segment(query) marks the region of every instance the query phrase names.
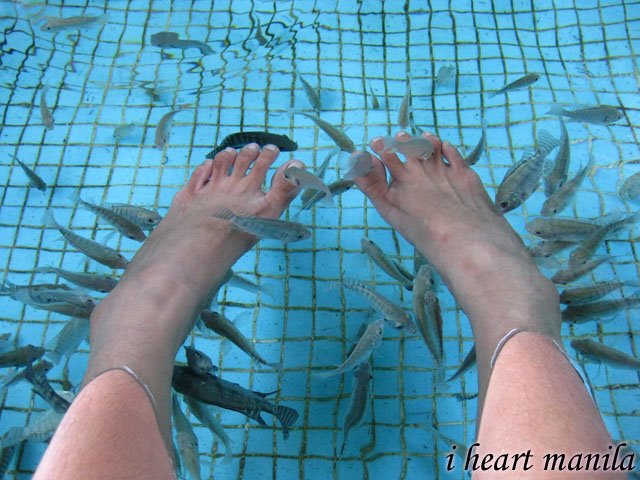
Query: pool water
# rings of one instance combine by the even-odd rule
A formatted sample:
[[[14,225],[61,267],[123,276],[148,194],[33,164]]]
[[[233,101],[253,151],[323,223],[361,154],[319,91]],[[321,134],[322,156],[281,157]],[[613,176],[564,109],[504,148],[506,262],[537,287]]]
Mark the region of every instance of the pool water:
[[[78,194],[88,201],[130,203],[166,211],[174,194],[213,147],[233,131],[263,130],[287,135],[300,145],[296,153],[282,153],[274,169],[293,156],[317,168],[336,145],[312,121],[296,112],[314,113],[298,75],[320,91],[320,117],[344,130],[359,148],[375,137],[397,131],[397,113],[410,77],[413,122],[419,128],[436,133],[468,154],[480,139],[483,114],[487,124],[487,149],[474,167],[492,197],[510,165],[532,146],[541,128],[559,137],[558,119],[545,114],[555,102],[565,106],[605,104],[624,107],[624,119],[609,126],[567,121],[571,150],[570,177],[594,155],[596,166],[563,216],[585,218],[637,211],[638,205],[621,200],[616,191],[623,180],[640,169],[640,76],[636,48],[640,49],[640,3],[602,0],[554,1],[303,1],[86,2],[62,0],[30,5],[0,0],[1,61],[0,92],[0,265],[4,278],[16,284],[56,282],[55,275],[35,272],[36,267],[53,266],[76,270],[109,272],[61,241],[58,231],[43,227],[44,210],[53,207],[57,220],[77,233],[105,241],[131,259],[140,244],[110,233],[112,229],[73,203]],[[410,311],[412,295],[367,260],[359,244],[364,235],[412,270],[413,247],[385,223],[361,192],[353,189],[337,198],[334,208],[320,203],[298,218],[314,231],[310,240],[287,244],[264,240],[239,260],[234,271],[265,286],[272,294],[256,294],[227,285],[217,299],[222,310],[270,361],[283,363],[282,377],[216,337],[194,331],[188,342],[211,355],[223,378],[257,391],[277,391],[273,401],[299,410],[300,416],[286,441],[269,415],[265,427],[237,413],[219,410],[219,418],[233,442],[233,462],[222,465],[224,446],[190,415],[197,433],[203,478],[407,478],[463,478],[461,467],[447,473],[444,461],[452,446],[427,427],[435,422],[444,435],[466,446],[474,442],[477,383],[473,371],[452,382],[444,381],[420,337],[386,329],[384,340],[373,356],[372,398],[362,426],[352,430],[344,456],[339,457],[343,422],[353,384],[352,374],[319,379],[312,370],[341,364],[361,324],[373,319],[367,303],[356,294],[329,287],[343,278],[363,280]],[[588,363],[586,373],[611,436],[640,449],[639,373]],[[68,317],[27,307],[7,297],[0,297],[0,333],[9,333],[16,345],[45,345],[68,322]],[[640,357],[640,310],[632,307],[602,321],[562,326],[566,346],[573,337],[591,338]],[[614,257],[578,284],[602,280],[638,281],[637,229],[629,228],[608,239],[598,252]],[[453,374],[474,342],[469,323],[444,285],[438,291],[444,318],[444,377]],[[49,407],[23,381],[0,395],[0,435],[11,427],[28,425]],[[75,354],[47,374],[55,388],[79,385],[90,349],[85,341]],[[22,443],[8,469],[8,477],[30,478],[47,444],[33,441]],[[545,196],[541,188],[522,206],[505,215],[528,245],[535,240],[523,226],[538,215]],[[151,44],[151,34],[172,31],[182,38],[205,42],[214,52],[204,56],[198,48],[163,50]],[[89,26],[51,31],[44,30],[45,17],[68,17],[106,15]],[[180,106],[165,149],[154,148],[155,128],[163,115]],[[542,76],[532,87],[489,98],[490,93],[530,72]],[[34,169],[50,186],[43,192],[27,187],[27,178],[13,155]],[[52,131],[44,128],[39,106],[42,87],[56,123]],[[331,182],[347,171],[347,154],[331,162],[325,180]],[[450,84],[435,85],[436,72],[449,63],[458,69]],[[132,132],[116,142],[113,128],[134,122]],[[543,272],[552,275],[559,265],[546,261]],[[287,214],[292,219],[301,204],[298,198]],[[631,295],[638,287],[627,287],[621,294]],[[374,110],[372,90],[381,106]]]

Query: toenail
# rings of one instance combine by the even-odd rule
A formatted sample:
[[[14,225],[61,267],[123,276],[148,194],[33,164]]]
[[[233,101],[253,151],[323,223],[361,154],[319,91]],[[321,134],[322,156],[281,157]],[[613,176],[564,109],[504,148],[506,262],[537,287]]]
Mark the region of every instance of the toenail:
[[[428,131],[427,131],[423,133],[425,134],[423,135],[430,136],[434,136],[432,132]]]
[[[230,153],[235,153],[236,151],[235,149],[231,147],[226,147],[224,151]]]
[[[243,150],[258,151],[260,147],[259,146],[257,143],[249,143],[243,147]]]
[[[279,149],[274,145],[272,144],[268,144],[264,146],[264,149],[275,152],[276,151]]]
[[[371,141],[372,143],[375,142],[382,141],[383,139],[383,137],[379,136],[378,137],[374,137]]]

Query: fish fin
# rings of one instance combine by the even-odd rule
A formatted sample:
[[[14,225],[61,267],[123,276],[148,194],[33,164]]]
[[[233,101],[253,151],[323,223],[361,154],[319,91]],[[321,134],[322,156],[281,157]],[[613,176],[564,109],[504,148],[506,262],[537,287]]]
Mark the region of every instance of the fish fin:
[[[402,264],[402,263],[396,260],[392,260],[392,262],[395,266],[397,271],[404,277],[406,278],[409,283],[413,283],[414,277]],[[411,288],[407,287],[407,289],[411,291],[412,289],[412,285]]]
[[[266,423],[263,417],[259,414],[257,416],[253,417],[260,425],[266,425]]]
[[[23,428],[15,426],[16,427],[11,427],[8,431],[4,433],[0,439],[0,449],[4,449],[19,444],[23,440],[22,436]]]
[[[331,192],[327,189],[324,196],[322,197],[321,202],[328,206],[334,206],[333,196],[332,196]]]
[[[327,379],[338,374],[343,372],[336,372],[336,370],[330,370],[332,371],[324,372],[316,372],[312,373],[312,377],[315,377],[321,379]]]
[[[560,141],[557,139],[546,130],[542,128],[539,132],[537,141],[538,145],[538,148],[543,148],[549,152],[555,148],[560,144]]]
[[[566,112],[564,108],[557,104],[552,104],[552,105],[546,115],[556,115],[561,116]]]
[[[274,414],[280,422],[284,428],[286,430],[294,424],[298,418],[299,414],[295,409],[285,406],[279,405],[274,408]]]
[[[274,391],[267,392],[251,391],[255,394],[261,397],[261,398],[265,398],[278,392],[278,390],[274,390]]]
[[[52,208],[47,208],[44,213],[43,217],[43,221],[44,225],[48,228],[52,228],[59,229],[59,225],[56,220]]]
[[[219,209],[212,215],[215,217],[223,220],[232,221],[236,216],[231,210],[225,207],[223,207]]]

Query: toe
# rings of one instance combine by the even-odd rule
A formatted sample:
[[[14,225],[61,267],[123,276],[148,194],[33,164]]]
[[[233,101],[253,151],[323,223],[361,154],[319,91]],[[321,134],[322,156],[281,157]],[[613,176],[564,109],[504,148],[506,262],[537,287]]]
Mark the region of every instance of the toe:
[[[196,168],[192,174],[190,179],[188,183],[188,189],[192,191],[197,191],[201,189],[206,183],[209,179],[212,173],[213,159],[208,159]]]
[[[259,186],[261,186],[264,182],[267,172],[278,156],[279,154],[279,149],[274,145],[268,144],[263,148],[253,166],[253,167],[248,176],[252,184]]]
[[[382,162],[377,157],[372,157],[372,169],[364,176],[355,178],[354,180],[359,189],[375,204],[376,204],[384,198],[389,188],[389,184],[387,182],[386,170]]]
[[[232,176],[242,178],[246,176],[249,169],[260,153],[260,146],[256,143],[249,143],[240,150],[235,160],[233,168]]]
[[[284,171],[290,166],[296,166],[300,168],[305,168],[303,163],[297,160],[293,160],[284,164],[274,173],[271,184],[271,187],[266,196],[268,207],[265,215],[275,218],[279,217],[284,209],[290,204],[299,192],[299,187],[293,185],[284,177]]]
[[[229,170],[233,164],[236,158],[237,153],[235,149],[229,147],[224,150],[216,155],[213,160],[212,177],[216,178],[220,178],[227,177]]]
[[[459,152],[456,147],[455,147],[448,142],[444,142],[442,145],[442,151],[443,155],[447,160],[452,167],[456,169],[466,168],[466,164],[464,160]]]
[[[396,154],[389,150],[385,151],[384,140],[382,137],[375,137],[370,143],[371,147],[380,157],[394,179],[399,180],[403,178],[406,172],[404,166]]]

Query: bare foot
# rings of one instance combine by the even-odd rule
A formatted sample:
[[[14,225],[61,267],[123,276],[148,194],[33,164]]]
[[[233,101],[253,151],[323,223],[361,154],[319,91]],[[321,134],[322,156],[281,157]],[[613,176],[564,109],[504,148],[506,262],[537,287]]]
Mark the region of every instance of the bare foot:
[[[382,162],[375,158],[373,170],[364,177],[356,179],[357,185],[371,200],[385,220],[395,228],[421,252],[440,273],[455,297],[472,322],[478,352],[481,395],[486,388],[490,371],[489,363],[500,339],[513,328],[543,332],[558,340],[560,325],[558,296],[555,288],[538,270],[520,238],[501,215],[497,213],[477,174],[467,166],[458,151],[448,143],[442,144],[436,136],[424,134],[434,147],[434,155],[424,160],[409,157],[404,163],[391,151],[384,152],[383,141],[380,137],[373,140],[370,147],[381,156]],[[404,141],[410,138],[405,132],[395,135],[398,140]],[[388,183],[385,168],[389,170],[392,178]]]
[[[195,318],[217,288],[228,270],[256,241],[255,237],[231,228],[230,223],[212,216],[221,209],[228,208],[236,214],[278,218],[299,191],[284,178],[283,171],[291,164],[303,167],[299,161],[287,162],[274,174],[270,190],[266,194],[261,190],[266,174],[280,152],[274,146],[265,146],[261,153],[257,144],[249,144],[238,152],[232,149],[223,150],[212,160],[207,160],[194,171],[188,183],[175,197],[168,213],[136,254],[116,288],[95,308],[91,320],[91,356],[84,384],[107,369],[128,366],[148,386],[156,404],[155,409],[161,431],[167,445],[171,445],[169,395],[173,364],[176,353],[192,326]]]

